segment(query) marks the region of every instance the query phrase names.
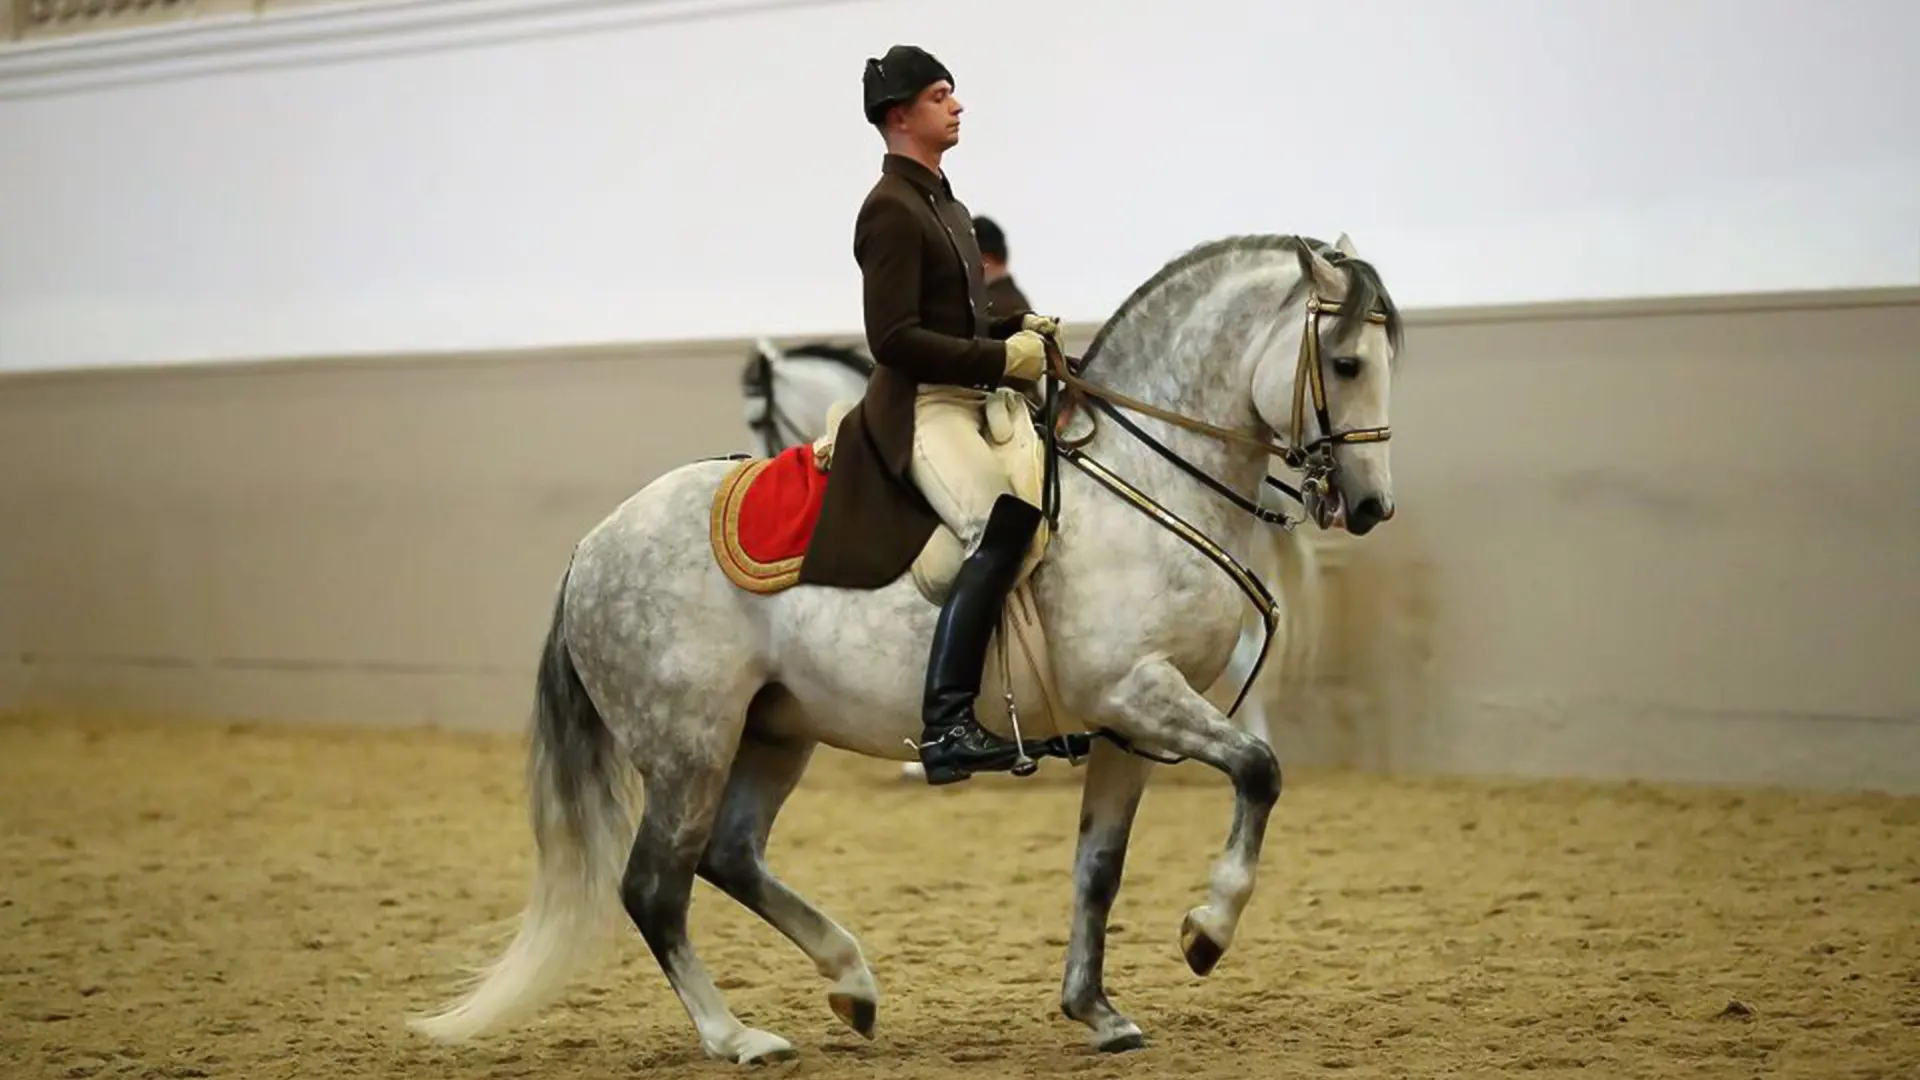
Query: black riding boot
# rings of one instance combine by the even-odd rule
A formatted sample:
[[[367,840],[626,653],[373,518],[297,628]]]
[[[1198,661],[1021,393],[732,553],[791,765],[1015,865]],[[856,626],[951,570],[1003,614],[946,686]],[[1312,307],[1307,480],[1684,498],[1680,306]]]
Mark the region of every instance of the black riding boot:
[[[932,642],[924,699],[921,757],[928,783],[935,786],[965,780],[974,772],[1009,771],[1018,759],[1018,747],[979,727],[973,711],[974,699],[979,692],[990,638],[999,625],[1004,603],[1042,517],[1040,510],[1016,497],[1004,495],[997,500],[976,551],[961,565],[939,617]]]

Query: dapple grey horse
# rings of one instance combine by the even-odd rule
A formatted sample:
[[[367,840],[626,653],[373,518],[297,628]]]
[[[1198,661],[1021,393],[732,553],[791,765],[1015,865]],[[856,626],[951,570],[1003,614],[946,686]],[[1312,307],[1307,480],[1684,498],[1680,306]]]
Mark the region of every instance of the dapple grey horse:
[[[1233,815],[1203,902],[1186,913],[1178,934],[1187,965],[1204,976],[1224,957],[1252,895],[1269,817],[1281,793],[1281,766],[1271,746],[1236,726],[1202,693],[1226,668],[1241,626],[1242,578],[1230,572],[1255,546],[1254,498],[1277,451],[1305,470],[1306,511],[1317,525],[1363,535],[1394,515],[1386,431],[1400,320],[1378,274],[1349,245],[1265,234],[1206,243],[1168,264],[1129,296],[1087,350],[1078,376],[1090,403],[1133,413],[1132,423],[1104,423],[1081,449],[1061,452],[1058,532],[1031,583],[1052,643],[1053,677],[1064,709],[1093,732],[1074,867],[1074,906],[1060,1004],[1102,1050],[1142,1046],[1142,1030],[1110,1001],[1103,981],[1105,935],[1137,806],[1155,760],[1168,754],[1204,762],[1232,779]],[[938,612],[907,577],[873,592],[799,586],[772,594],[748,593],[729,582],[709,549],[708,507],[731,461],[678,466],[632,495],[579,541],[559,586],[537,675],[528,774],[538,870],[515,938],[465,995],[413,1026],[434,1039],[461,1040],[525,1017],[548,1001],[625,913],[656,957],[709,1057],[745,1064],[794,1056],[789,1040],[740,1022],[687,934],[693,880],[704,878],[792,940],[829,983],[828,1004],[845,1025],[874,1037],[879,988],[855,935],[776,878],[763,857],[773,821],[819,744],[881,759],[912,760],[928,644]],[[638,778],[645,797],[636,826],[631,785]]]
[[[1234,717],[1244,729],[1265,741],[1272,741],[1265,702],[1274,697],[1286,698],[1307,687],[1322,635],[1324,601],[1314,540],[1298,529],[1273,527],[1259,533],[1248,568],[1264,580],[1281,582],[1276,594],[1283,621],[1268,641],[1269,631],[1257,608],[1247,605],[1241,635],[1225,672],[1211,693],[1223,693],[1255,679]],[[860,399],[876,363],[859,349],[821,340],[783,348],[761,338],[743,367],[741,379],[746,426],[759,439],[758,454],[770,457],[792,446],[821,438],[833,404]],[[1271,512],[1285,512],[1278,487],[1263,485],[1259,502]],[[909,780],[924,776],[919,761],[904,762],[900,772]]]

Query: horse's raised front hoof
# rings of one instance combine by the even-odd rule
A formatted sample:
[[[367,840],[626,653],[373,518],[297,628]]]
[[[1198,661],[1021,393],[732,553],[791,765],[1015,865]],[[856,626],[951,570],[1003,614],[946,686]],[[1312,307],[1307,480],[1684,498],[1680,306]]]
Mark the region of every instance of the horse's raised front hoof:
[[[1181,930],[1181,944],[1183,954],[1191,970],[1198,976],[1207,976],[1215,967],[1224,954],[1225,947],[1213,938],[1200,924],[1197,917],[1203,909],[1196,909],[1185,916]]]
[[[752,1028],[743,1028],[717,1047],[709,1048],[709,1056],[743,1065],[757,1065],[788,1061],[797,1058],[798,1053],[786,1039],[772,1033]]]
[[[868,1040],[874,1040],[877,1016],[877,1005],[874,1000],[842,992],[829,993],[828,1000],[832,1011],[845,1025]]]

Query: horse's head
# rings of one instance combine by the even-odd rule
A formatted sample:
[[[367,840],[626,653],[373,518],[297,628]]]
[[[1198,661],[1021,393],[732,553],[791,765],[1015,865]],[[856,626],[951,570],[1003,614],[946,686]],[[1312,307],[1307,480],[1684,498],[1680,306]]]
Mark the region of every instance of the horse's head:
[[[1262,357],[1253,379],[1253,401],[1262,421],[1298,453],[1307,511],[1323,529],[1341,524],[1354,535],[1364,535],[1395,513],[1388,449],[1390,383],[1400,339],[1399,316],[1372,266],[1360,260],[1344,233],[1332,247],[1309,243],[1299,249],[1307,294],[1305,320],[1297,352],[1274,350]]]
[[[759,338],[742,369],[740,379],[746,425],[761,437],[764,453],[771,456],[792,445],[818,439],[835,403],[860,399],[875,362],[856,348],[825,342],[802,343],[783,348],[768,339]]]
[[[774,419],[773,390],[773,363],[783,354],[770,340],[762,338],[756,340],[754,349],[745,362],[740,375],[744,417],[747,427],[761,436],[766,452],[770,455],[780,450]]]
[[[750,399],[765,398],[771,381],[771,369],[773,362],[781,357],[781,351],[769,340],[761,338],[756,340],[754,348],[747,358],[742,368],[740,379],[743,394]]]

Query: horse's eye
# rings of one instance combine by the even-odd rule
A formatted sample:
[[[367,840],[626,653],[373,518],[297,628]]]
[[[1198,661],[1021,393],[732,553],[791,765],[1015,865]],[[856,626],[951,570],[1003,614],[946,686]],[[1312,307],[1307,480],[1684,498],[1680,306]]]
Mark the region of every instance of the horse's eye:
[[[1351,379],[1357,376],[1360,372],[1362,365],[1360,358],[1353,356],[1343,356],[1333,359],[1333,366],[1336,374],[1343,378]]]

